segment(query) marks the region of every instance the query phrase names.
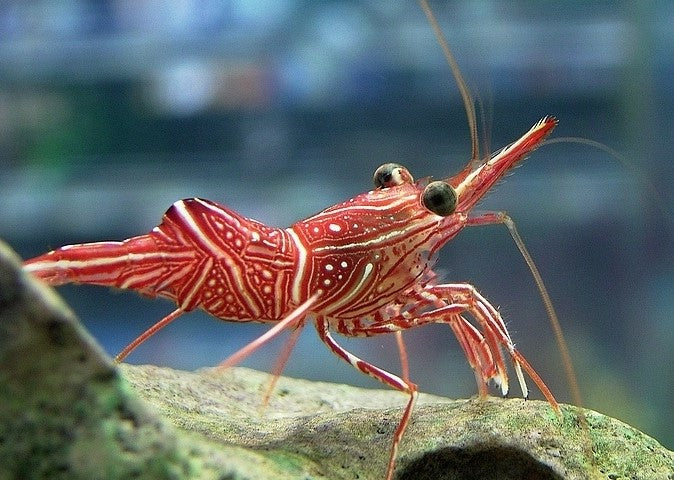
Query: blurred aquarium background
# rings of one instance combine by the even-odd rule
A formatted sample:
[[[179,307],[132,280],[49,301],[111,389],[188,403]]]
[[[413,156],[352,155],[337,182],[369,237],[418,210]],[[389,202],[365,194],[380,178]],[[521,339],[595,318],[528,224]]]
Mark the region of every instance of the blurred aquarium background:
[[[470,157],[470,141],[460,95],[426,19],[416,2],[342,1],[197,0],[11,1],[0,2],[0,235],[26,258],[65,244],[122,239],[151,230],[174,200],[198,196],[220,202],[265,223],[282,227],[370,188],[372,172],[383,162],[404,163],[416,177],[455,174]],[[546,281],[565,329],[586,405],[634,425],[674,449],[674,296],[673,213],[674,9],[673,2],[481,1],[432,2],[437,16],[484,114],[480,140],[494,150],[513,141],[541,117],[552,113],[561,120],[554,137],[575,136],[602,142],[626,156],[628,165],[593,147],[566,143],[543,146],[477,208],[484,210],[507,210],[515,220]],[[437,269],[446,281],[470,281],[501,310],[518,345],[561,401],[571,400],[555,340],[530,274],[505,228],[496,226],[465,230],[442,250]],[[198,312],[185,315],[134,352],[127,361],[192,369],[215,364],[268,329],[268,325],[224,323]],[[113,355],[154,322],[173,310],[172,303],[99,287],[69,286],[58,289],[104,348]],[[406,333],[413,377],[423,391],[463,398],[477,393],[474,378],[449,328],[432,325]],[[286,375],[372,387],[380,387],[333,356],[307,327],[285,370]],[[380,366],[399,371],[393,338],[343,339],[348,349]],[[257,351],[244,365],[271,371],[282,340]]]

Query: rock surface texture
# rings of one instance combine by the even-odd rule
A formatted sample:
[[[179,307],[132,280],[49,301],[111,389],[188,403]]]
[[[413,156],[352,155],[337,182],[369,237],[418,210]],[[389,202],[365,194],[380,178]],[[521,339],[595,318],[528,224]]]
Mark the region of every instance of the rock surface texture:
[[[261,406],[270,375],[242,368],[185,372],[151,366],[113,365],[55,293],[22,273],[18,258],[0,242],[0,479],[303,479],[382,479],[392,438],[406,398],[398,392],[364,389],[281,377],[266,409]],[[401,447],[396,472],[397,479],[653,479],[674,480],[674,454],[646,435],[614,419],[585,409],[585,422],[579,420],[577,408],[563,405],[563,416],[558,418],[546,403],[519,399],[455,400],[421,395]]]

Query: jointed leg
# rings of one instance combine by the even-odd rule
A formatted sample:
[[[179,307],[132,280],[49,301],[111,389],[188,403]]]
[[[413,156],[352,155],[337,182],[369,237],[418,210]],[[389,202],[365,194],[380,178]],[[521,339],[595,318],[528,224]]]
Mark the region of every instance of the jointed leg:
[[[115,356],[114,363],[121,363],[132,351],[149,338],[181,315],[186,312],[181,308],[177,308],[177,309],[153,325],[136,338],[135,340],[128,345],[119,353]]]
[[[508,379],[504,361],[500,350],[501,346],[505,347],[511,358],[519,382],[523,397],[528,398],[528,389],[522,372],[520,359],[521,355],[516,355],[515,347],[499,312],[470,284],[445,284],[429,287],[433,294],[443,299],[450,299],[454,302],[460,302],[464,304],[467,312],[471,314],[482,328],[480,343],[485,342],[493,357],[493,364],[497,373],[493,377],[500,385],[504,396],[508,391]],[[470,327],[475,328],[462,317],[461,325],[463,332],[474,335],[474,332],[470,332]],[[431,318],[442,311],[445,307],[432,311],[424,313],[421,317],[427,316]],[[546,386],[543,390],[544,395],[549,392]],[[484,347],[478,351],[485,351]]]
[[[485,398],[488,393],[487,386],[489,379],[501,379],[497,367],[499,360],[495,359],[494,355],[500,356],[500,349],[493,353],[481,332],[461,315],[455,315],[447,320],[465,354],[468,362],[474,372],[480,396]],[[502,394],[507,394],[503,390],[504,386],[501,382]]]
[[[483,334],[464,318],[460,314],[469,309],[467,304],[449,304],[428,291],[429,286],[424,290],[414,291],[401,303],[387,306],[365,325],[361,321],[338,322],[336,330],[346,336],[370,336],[387,333],[395,333],[401,361],[402,377],[407,380],[408,370],[407,354],[402,337],[402,331],[426,323],[448,323],[453,330],[475,374],[480,396],[487,396],[487,383],[493,378],[502,388],[503,394],[507,394],[507,377],[500,349],[497,347],[493,353]],[[441,311],[442,320],[422,318],[424,311],[439,315]],[[499,371],[498,365],[503,366]]]
[[[302,324],[310,309],[319,298],[319,294],[315,294],[304,302],[294,310],[286,317],[277,323],[265,333],[230,356],[220,363],[219,367],[223,368],[227,368],[235,365],[246,358],[256,350],[269,341],[274,338],[287,328],[301,328]]]
[[[291,332],[290,336],[284,345],[275,363],[272,373],[272,378],[265,392],[262,403],[265,407],[268,405],[271,395],[274,390],[279,378],[289,359],[291,353],[298,340],[302,330],[303,325],[299,325]]]
[[[320,338],[336,355],[344,360],[360,371],[399,391],[409,394],[409,399],[394,435],[387,469],[386,480],[392,480],[398,448],[400,442],[408,424],[418,393],[416,385],[395,375],[377,367],[367,362],[352,354],[335,342],[329,331],[329,322],[323,317],[316,318],[316,327]]]
[[[508,379],[501,348],[505,348],[512,360],[524,397],[528,397],[528,390],[522,372],[522,367],[529,374],[553,408],[559,410],[558,404],[545,384],[522,355],[516,350],[500,314],[471,284],[442,284],[428,286],[421,292],[416,292],[409,298],[413,304],[408,308],[401,308],[399,315],[379,319],[372,323],[342,333],[349,335],[367,336],[400,331],[430,323],[447,323],[452,328],[475,373],[480,393],[486,392],[486,383],[492,379],[499,383],[504,394],[508,392]],[[464,318],[463,313],[468,313],[475,319],[480,330]]]

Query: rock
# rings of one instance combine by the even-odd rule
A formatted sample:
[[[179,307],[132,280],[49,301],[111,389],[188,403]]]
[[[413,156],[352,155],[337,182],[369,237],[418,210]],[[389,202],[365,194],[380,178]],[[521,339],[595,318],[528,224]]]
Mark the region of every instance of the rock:
[[[114,365],[77,322],[75,316],[51,290],[24,275],[15,255],[0,242],[0,478],[146,479],[382,479],[391,443],[406,397],[398,392],[281,378],[265,409],[261,405],[270,375],[243,368],[214,369],[186,372],[150,366]],[[646,435],[614,419],[584,409],[584,422],[575,407],[563,406],[563,416],[558,418],[545,402],[498,398],[451,400],[422,394],[402,443],[396,471],[397,479],[520,479],[674,479],[674,454]]]

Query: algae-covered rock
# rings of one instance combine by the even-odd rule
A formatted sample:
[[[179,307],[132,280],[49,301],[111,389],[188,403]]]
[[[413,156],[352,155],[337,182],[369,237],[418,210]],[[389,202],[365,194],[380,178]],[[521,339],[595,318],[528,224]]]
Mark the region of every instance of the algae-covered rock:
[[[328,478],[383,478],[392,435],[399,419],[406,396],[393,391],[373,390],[281,377],[268,407],[262,409],[261,401],[271,378],[267,374],[243,368],[226,370],[206,369],[196,372],[185,372],[150,366],[124,366],[122,370],[141,396],[159,409],[166,418],[182,429],[194,431],[223,444],[234,444],[311,459]],[[518,479],[525,478],[548,479],[674,479],[674,455],[648,436],[623,423],[589,410],[585,410],[586,427],[580,427],[577,408],[563,406],[564,415],[560,419],[545,402],[519,399],[452,400],[422,394],[403,442],[397,469],[399,479]]]
[[[393,435],[407,397],[397,392],[281,378],[266,407],[261,404],[270,379],[269,375],[244,368],[187,372],[149,366],[113,365],[52,290],[25,276],[12,252],[0,242],[0,478],[149,479],[382,479]],[[556,416],[547,403],[520,399],[452,400],[422,394],[400,449],[396,473],[398,479],[509,479],[513,478],[560,479],[674,479],[674,454],[646,435],[614,419],[586,410],[582,421],[575,407],[563,406],[563,417]]]

